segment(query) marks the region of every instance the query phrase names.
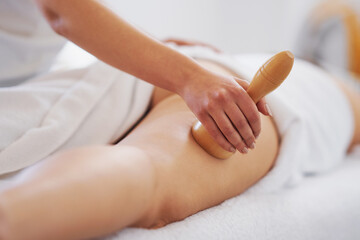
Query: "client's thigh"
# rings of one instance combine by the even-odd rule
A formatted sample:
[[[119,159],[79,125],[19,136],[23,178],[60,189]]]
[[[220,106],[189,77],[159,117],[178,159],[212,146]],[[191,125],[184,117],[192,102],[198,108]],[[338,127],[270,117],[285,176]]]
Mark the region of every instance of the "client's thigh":
[[[124,139],[118,144],[123,145],[134,145],[144,150],[150,157],[156,167],[158,186],[162,200],[159,204],[161,209],[158,221],[159,225],[182,219],[199,211],[218,204],[225,200],[241,193],[254,184],[268,172],[276,159],[279,143],[277,132],[271,119],[262,115],[262,131],[260,136],[257,140],[255,149],[245,155],[238,152],[229,159],[221,160],[214,158],[206,153],[192,138],[190,130],[196,119],[179,96],[174,95],[157,104],[141,123]]]

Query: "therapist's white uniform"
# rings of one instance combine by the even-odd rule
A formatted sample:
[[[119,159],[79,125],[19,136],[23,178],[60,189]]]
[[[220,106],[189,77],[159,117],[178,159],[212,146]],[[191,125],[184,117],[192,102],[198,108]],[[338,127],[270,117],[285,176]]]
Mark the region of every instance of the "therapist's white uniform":
[[[43,16],[33,0],[0,0],[0,87],[10,86],[18,84],[36,75],[44,72],[48,70],[57,54],[67,41],[53,31]]]

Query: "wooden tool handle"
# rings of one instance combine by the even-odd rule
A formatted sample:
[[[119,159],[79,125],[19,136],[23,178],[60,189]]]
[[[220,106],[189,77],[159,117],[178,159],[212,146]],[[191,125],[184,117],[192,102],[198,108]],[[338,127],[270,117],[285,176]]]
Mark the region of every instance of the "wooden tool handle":
[[[289,74],[292,68],[294,60],[294,55],[289,51],[284,51],[275,55],[271,58],[265,63],[261,66],[253,78],[249,87],[247,91],[250,96],[256,104],[261,98],[262,98],[269,93],[278,87],[286,78]]]
[[[286,78],[290,72],[292,68],[294,60],[294,55],[289,51],[284,51],[275,55],[262,65],[255,75],[247,91],[250,96],[256,104],[261,98],[262,98],[269,93],[278,87]],[[206,152],[215,157],[221,159],[225,159],[230,157],[233,153],[227,151],[217,144],[201,123],[202,122],[198,121],[192,126],[192,134],[195,140]]]

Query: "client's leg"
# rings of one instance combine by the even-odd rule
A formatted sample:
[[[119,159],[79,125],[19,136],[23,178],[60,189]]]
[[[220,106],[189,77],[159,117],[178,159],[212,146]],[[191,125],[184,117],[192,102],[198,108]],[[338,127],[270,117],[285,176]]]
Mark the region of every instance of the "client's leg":
[[[72,150],[55,155],[25,171],[12,186],[0,193],[0,239],[17,239],[21,240],[32,239],[81,239],[99,236],[118,230],[128,225],[136,223],[138,219],[142,219],[146,212],[156,199],[156,184],[153,166],[148,156],[141,150],[135,147],[123,146],[95,146]]]

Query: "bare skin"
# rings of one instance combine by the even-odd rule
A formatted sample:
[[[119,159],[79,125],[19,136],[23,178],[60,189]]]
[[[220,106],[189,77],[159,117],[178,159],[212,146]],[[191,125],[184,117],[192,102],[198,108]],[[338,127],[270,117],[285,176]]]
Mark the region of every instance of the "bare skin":
[[[269,117],[262,116],[262,133],[258,139],[256,148],[245,155],[237,153],[227,160],[218,160],[205,153],[194,141],[189,133],[195,117],[178,95],[168,96],[161,88],[154,91],[153,108],[141,123],[125,138],[116,146],[91,146],[59,153],[25,171],[12,186],[0,194],[0,239],[81,239],[99,236],[116,231],[127,226],[150,227],[159,227],[182,219],[204,209],[217,205],[223,201],[241,193],[253,185],[270,170],[275,161],[280,143],[275,126]],[[354,135],[360,136],[360,119],[357,117]],[[360,114],[360,106],[353,105],[355,112]],[[354,102],[359,95],[347,95]],[[355,136],[352,145],[360,142]],[[204,63],[207,67],[211,67],[211,63]]]

